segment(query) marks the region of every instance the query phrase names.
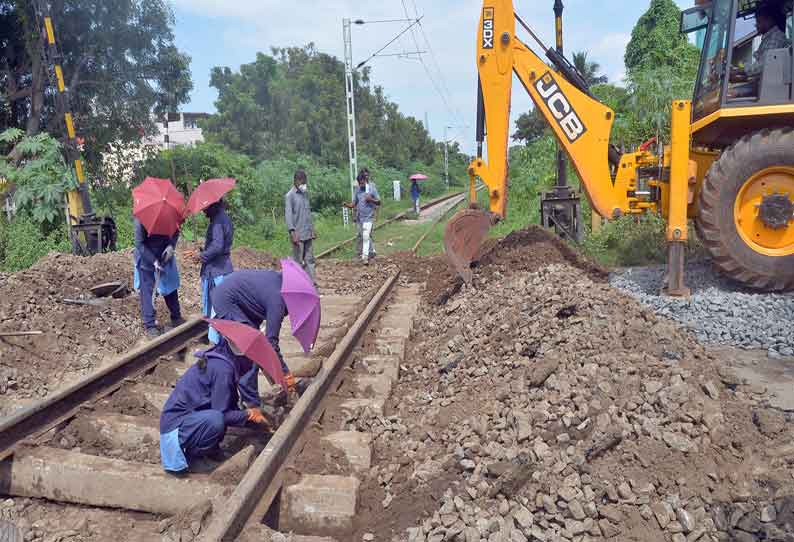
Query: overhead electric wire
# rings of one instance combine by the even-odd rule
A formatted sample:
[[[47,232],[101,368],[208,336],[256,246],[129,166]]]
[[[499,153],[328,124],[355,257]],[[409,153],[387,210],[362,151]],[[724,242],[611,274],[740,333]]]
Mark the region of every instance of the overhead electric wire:
[[[449,98],[451,99],[452,95],[446,83],[446,80],[429,39],[425,31],[423,26],[420,21],[419,27],[422,33],[425,42],[430,53],[431,59],[438,73],[441,85]],[[460,111],[456,108],[454,108],[458,122],[464,124]],[[414,8],[414,12],[418,15],[418,8],[416,0],[411,0]]]
[[[420,61],[434,89],[439,96],[447,110],[447,112],[455,121],[459,127],[468,127],[459,110],[451,105],[452,101],[452,95],[445,81],[444,76],[422,24],[420,21],[418,25],[422,33],[426,46],[430,54],[437,74],[433,74],[431,68],[424,60],[422,55],[419,56]],[[405,0],[400,0],[407,18],[411,17]],[[418,51],[420,46],[414,29],[411,33],[415,45]],[[415,16],[419,16],[418,8],[415,0],[412,0]]]
[[[450,105],[449,101],[442,88],[438,83],[435,76],[431,72],[424,59],[420,54],[420,62],[421,62],[430,82],[441,99],[449,114],[454,117],[454,110]],[[401,1],[406,17],[410,17],[409,11],[405,0],[401,0]],[[411,34],[417,49],[417,51],[420,47],[414,30],[412,30]],[[416,14],[418,14],[415,9]]]
[[[422,17],[414,19],[414,22],[409,25],[399,33],[391,40],[365,60],[359,63],[356,67],[356,69],[360,68],[368,62],[373,58],[379,55],[383,51],[396,41],[409,30],[414,26],[420,23]]]

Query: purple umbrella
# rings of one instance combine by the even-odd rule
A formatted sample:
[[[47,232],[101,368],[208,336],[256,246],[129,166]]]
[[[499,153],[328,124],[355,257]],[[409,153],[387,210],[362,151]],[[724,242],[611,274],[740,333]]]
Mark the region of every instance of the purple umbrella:
[[[282,269],[282,283],[281,294],[287,307],[291,324],[292,333],[307,354],[312,348],[317,338],[320,326],[321,316],[320,297],[309,275],[293,259],[282,259],[281,263]]]

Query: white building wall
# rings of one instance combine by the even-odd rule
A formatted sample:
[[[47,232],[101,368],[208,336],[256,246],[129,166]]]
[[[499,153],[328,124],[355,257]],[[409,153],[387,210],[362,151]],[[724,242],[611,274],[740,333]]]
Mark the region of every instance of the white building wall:
[[[183,145],[193,145],[204,141],[202,131],[197,125],[198,120],[207,116],[206,114],[196,113],[179,113],[177,120],[169,120],[167,132],[164,122],[156,122],[157,134],[154,136],[146,139],[145,143],[157,146],[161,148],[166,148]],[[168,133],[170,145],[166,147],[165,138]],[[175,118],[173,113],[171,119]]]

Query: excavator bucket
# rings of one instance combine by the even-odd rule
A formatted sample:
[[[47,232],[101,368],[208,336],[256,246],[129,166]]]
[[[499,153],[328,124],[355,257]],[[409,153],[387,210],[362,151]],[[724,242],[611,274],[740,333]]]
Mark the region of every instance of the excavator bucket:
[[[455,214],[448,222],[445,230],[444,239],[445,254],[448,262],[455,272],[467,283],[471,283],[473,276],[471,269],[471,264],[479,255],[481,247],[488,234],[492,222],[487,212],[476,209],[464,209]]]

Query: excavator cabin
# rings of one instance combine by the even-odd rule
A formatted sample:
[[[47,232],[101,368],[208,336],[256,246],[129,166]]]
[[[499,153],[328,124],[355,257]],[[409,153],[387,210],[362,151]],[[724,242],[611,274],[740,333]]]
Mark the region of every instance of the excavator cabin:
[[[791,105],[794,101],[792,82],[794,66],[791,43],[792,15],[791,3],[753,0],[717,0],[702,3],[681,13],[681,32],[690,35],[693,41],[701,50],[701,59],[693,99],[692,111],[693,123],[692,131],[696,141],[716,145],[729,145],[747,133],[777,125],[785,125],[791,122]]]

